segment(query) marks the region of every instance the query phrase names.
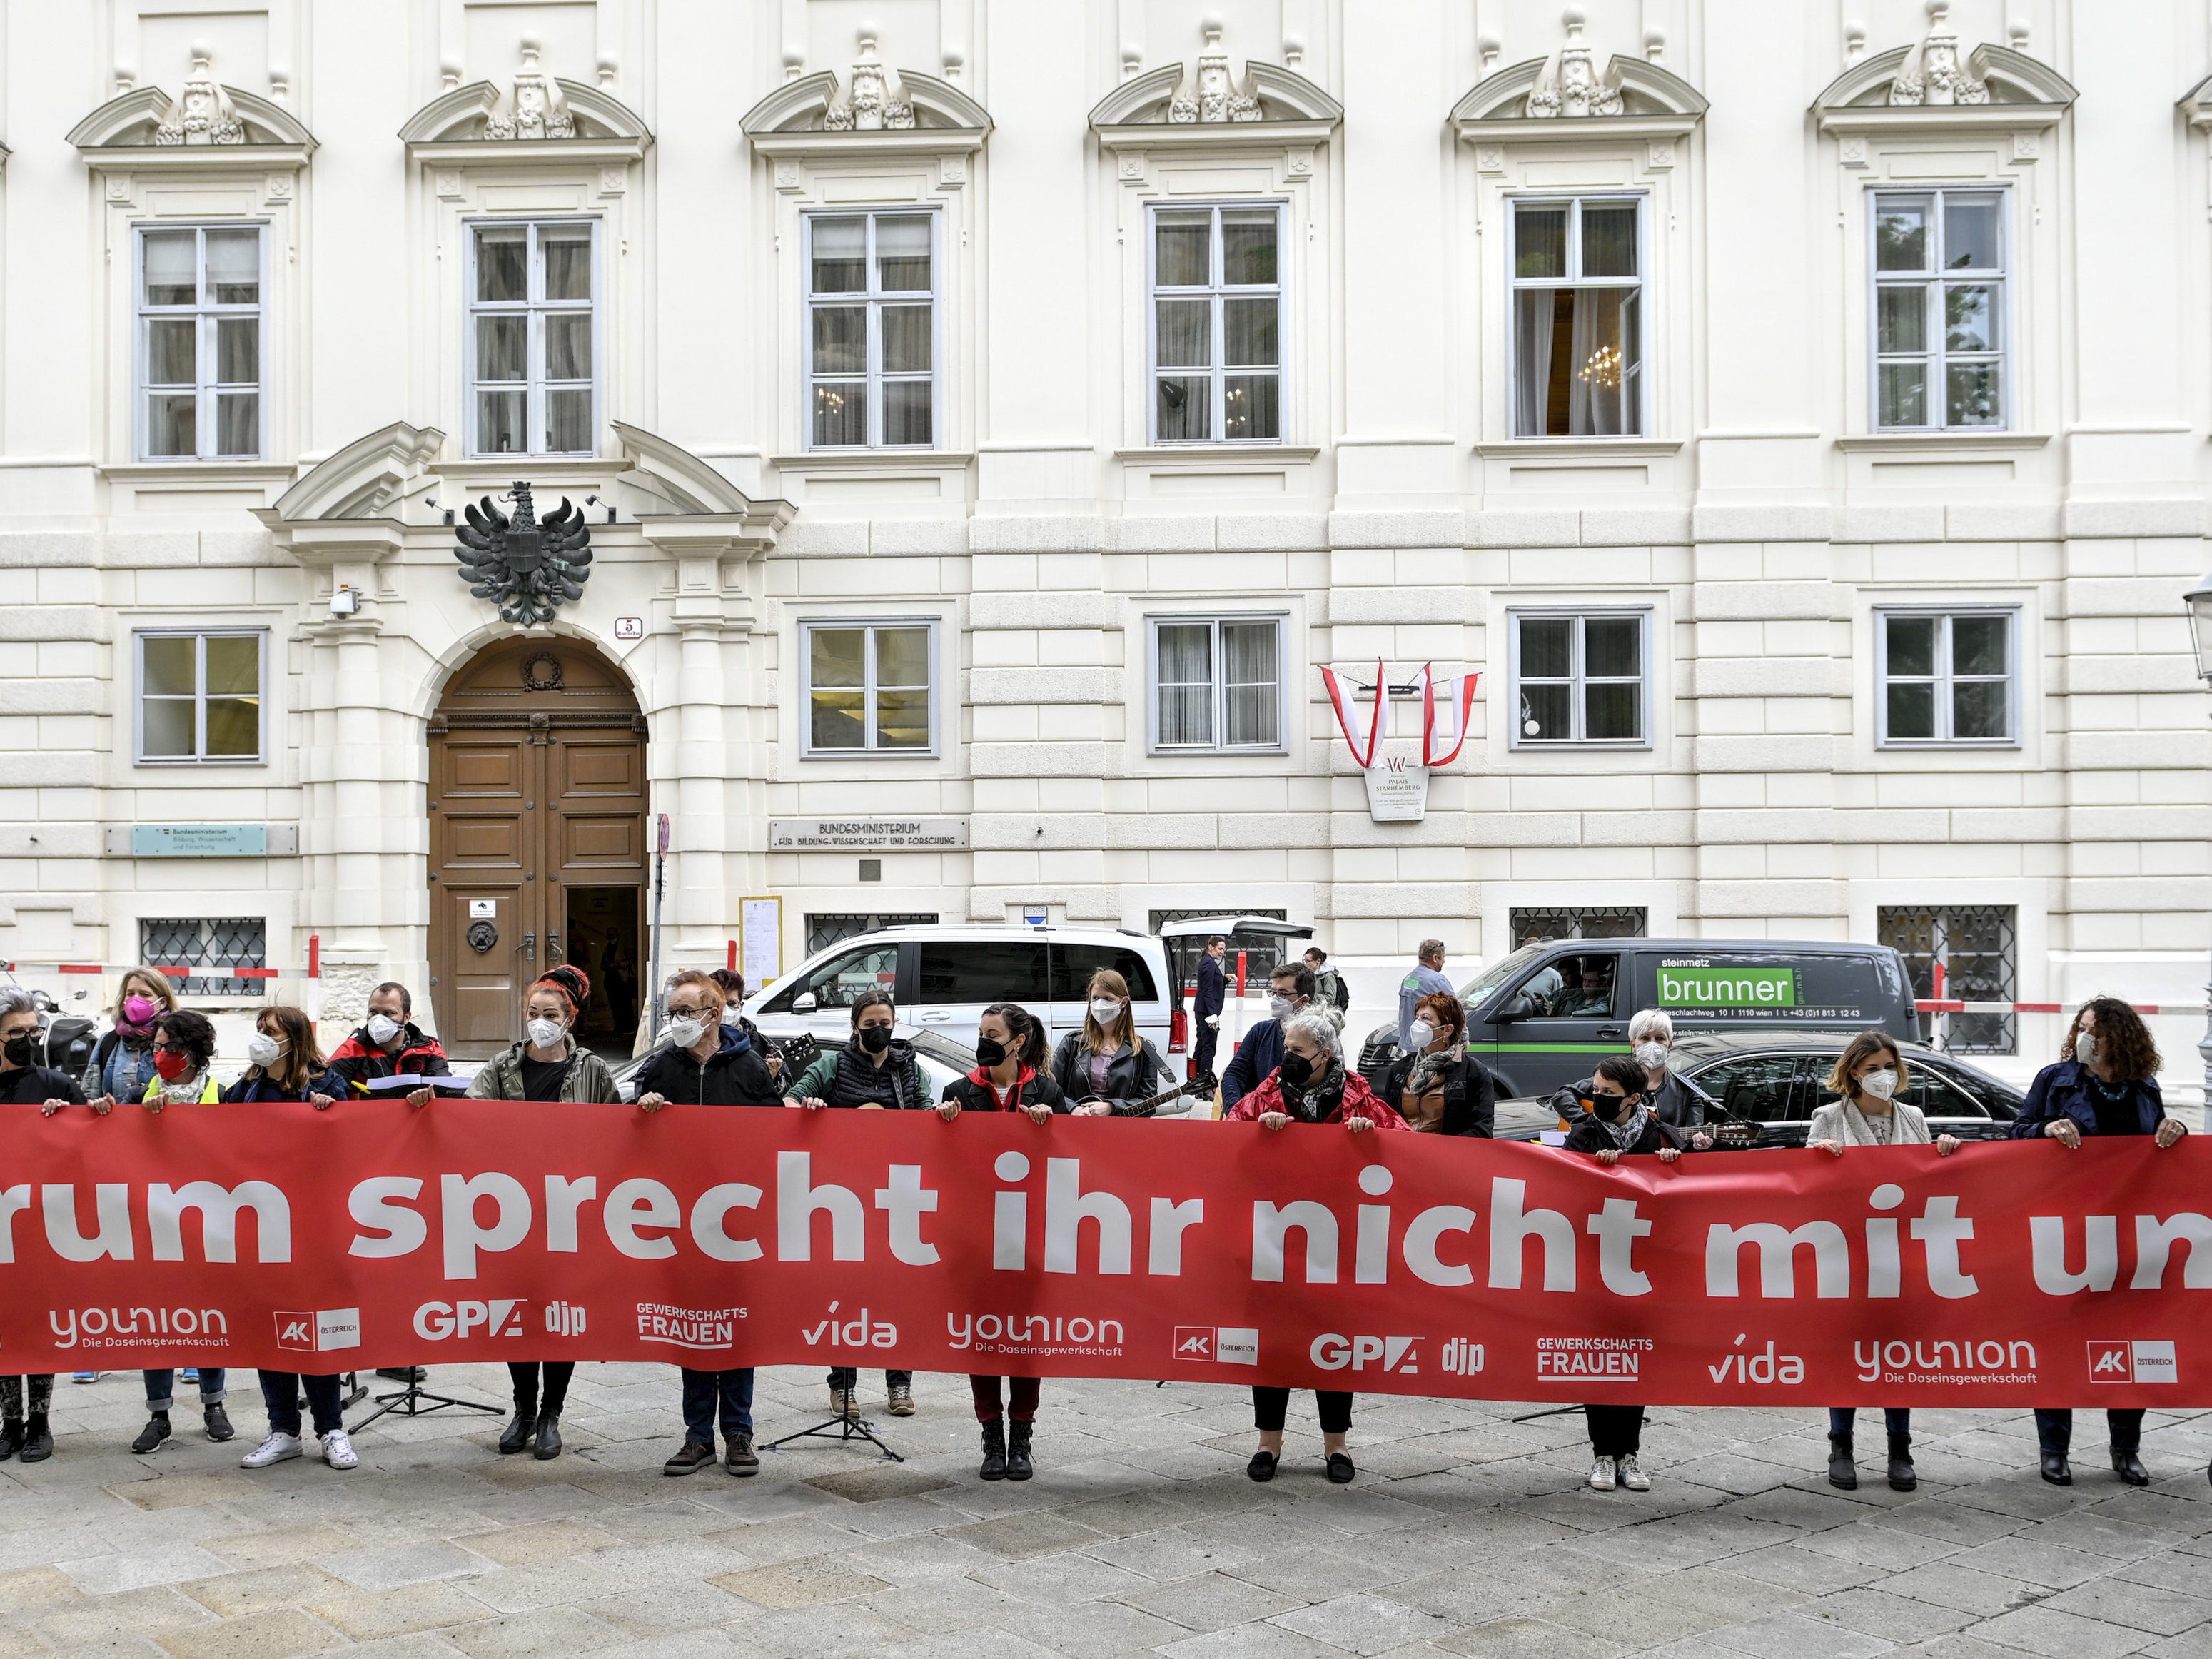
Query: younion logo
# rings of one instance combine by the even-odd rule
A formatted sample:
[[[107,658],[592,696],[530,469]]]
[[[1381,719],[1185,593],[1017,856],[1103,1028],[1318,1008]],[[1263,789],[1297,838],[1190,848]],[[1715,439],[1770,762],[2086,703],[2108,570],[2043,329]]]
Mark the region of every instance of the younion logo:
[[[1797,1004],[1795,969],[1779,968],[1674,968],[1662,965],[1658,970],[1657,1000],[1664,1007],[1796,1007]]]

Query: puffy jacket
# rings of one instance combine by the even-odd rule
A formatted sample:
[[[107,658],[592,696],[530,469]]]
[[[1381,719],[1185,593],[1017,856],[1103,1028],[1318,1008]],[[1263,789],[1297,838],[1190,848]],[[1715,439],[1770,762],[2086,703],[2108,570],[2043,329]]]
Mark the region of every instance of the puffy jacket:
[[[2085,1137],[2100,1133],[2095,1108],[2089,1091],[2094,1075],[2076,1060],[2060,1060],[2039,1071],[2032,1083],[2024,1104],[2010,1128],[2011,1138],[2029,1139],[2044,1134],[2047,1124],[2063,1115],[2072,1120]],[[2161,1091],[2155,1079],[2142,1079],[2133,1083],[2133,1097],[2142,1134],[2154,1134],[2164,1113]]]
[[[1407,1130],[1410,1127],[1395,1108],[1375,1093],[1364,1077],[1355,1071],[1346,1070],[1344,1091],[1336,1109],[1322,1123],[1340,1123],[1348,1116],[1366,1117],[1380,1129]],[[1282,1096],[1279,1071],[1272,1071],[1255,1091],[1244,1096],[1228,1116],[1234,1121],[1255,1121],[1266,1113],[1289,1111]]]
[[[996,1092],[979,1069],[949,1084],[943,1092],[942,1100],[956,1102],[963,1111],[992,1112],[1020,1110],[1041,1103],[1057,1115],[1065,1115],[1072,1109],[1069,1103],[1048,1072],[1030,1072],[1019,1073],[1015,1097],[1010,1106],[1000,1108]]]
[[[1133,1107],[1159,1091],[1154,1085],[1156,1077],[1175,1081],[1172,1073],[1151,1042],[1139,1035],[1133,1050],[1125,1044],[1109,1060],[1106,1088],[1102,1095],[1091,1086],[1090,1055],[1082,1050],[1080,1031],[1066,1034],[1056,1047],[1050,1066],[1052,1077],[1062,1095],[1073,1103],[1100,1097],[1112,1103],[1115,1115],[1131,1115]]]
[[[868,1065],[855,1042],[849,1042],[834,1048],[827,1048],[784,1092],[787,1101],[819,1098],[830,1106],[860,1103],[848,1095],[842,1101],[838,1083],[841,1069]],[[889,1076],[892,1097],[891,1109],[920,1109],[930,1106],[915,1052],[908,1040],[894,1037],[888,1046],[882,1068]]]
[[[726,1024],[720,1027],[720,1044],[702,1062],[690,1049],[665,1045],[648,1053],[629,1079],[635,1097],[656,1092],[672,1103],[769,1106],[781,1104],[781,1094],[769,1075],[761,1052],[741,1027]]]
[[[1483,1138],[1493,1137],[1496,1079],[1479,1059],[1463,1050],[1455,1063],[1439,1079],[1444,1100],[1443,1113],[1436,1132],[1449,1135]],[[1395,1108],[1403,1098],[1417,1057],[1402,1054],[1387,1072],[1378,1094]]]
[[[1713,1119],[1723,1119],[1728,1115],[1719,1103],[1695,1084],[1671,1072],[1648,1103],[1660,1121],[1674,1128],[1695,1128],[1707,1124],[1709,1113]],[[1589,1076],[1555,1091],[1549,1103],[1556,1115],[1571,1123],[1583,1113],[1580,1102],[1595,1092],[1595,1076]]]
[[[599,1055],[568,1041],[568,1063],[556,1098],[561,1102],[617,1103],[620,1097],[610,1069]],[[467,1098],[520,1100],[526,1098],[521,1062],[528,1044],[519,1042],[477,1070],[467,1091]]]
[[[328,1072],[341,1092],[365,1093],[367,1081],[397,1075],[451,1076],[450,1064],[440,1043],[410,1022],[402,1027],[398,1048],[388,1053],[372,1043],[364,1030],[356,1030],[333,1051],[327,1060]]]

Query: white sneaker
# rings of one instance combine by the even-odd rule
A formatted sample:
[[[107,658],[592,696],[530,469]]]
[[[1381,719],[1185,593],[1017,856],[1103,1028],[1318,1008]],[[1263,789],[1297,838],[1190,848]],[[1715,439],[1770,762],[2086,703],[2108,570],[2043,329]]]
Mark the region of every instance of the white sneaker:
[[[349,1470],[357,1468],[359,1459],[345,1431],[341,1429],[330,1431],[322,1437],[323,1457],[328,1467],[338,1470]]]
[[[303,1455],[303,1443],[297,1435],[272,1431],[257,1449],[241,1459],[241,1467],[248,1468],[264,1468],[283,1461],[299,1458]]]
[[[1632,1455],[1618,1459],[1619,1483],[1632,1492],[1649,1492],[1650,1486],[1650,1477],[1640,1470],[1637,1456]]]
[[[1602,1492],[1613,1492],[1616,1487],[1615,1461],[1608,1456],[1599,1456],[1594,1462],[1589,1474],[1587,1484],[1593,1490]]]

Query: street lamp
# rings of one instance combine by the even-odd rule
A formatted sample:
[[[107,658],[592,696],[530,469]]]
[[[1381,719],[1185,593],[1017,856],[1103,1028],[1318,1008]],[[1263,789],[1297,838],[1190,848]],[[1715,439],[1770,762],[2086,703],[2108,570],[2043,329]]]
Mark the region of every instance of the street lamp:
[[[2183,599],[2191,623],[2197,670],[2209,688],[2212,688],[2212,572],[2208,572]],[[2203,1062],[2203,1097],[2208,1122],[2212,1122],[2212,982],[2207,982],[2208,1027],[2197,1046]]]

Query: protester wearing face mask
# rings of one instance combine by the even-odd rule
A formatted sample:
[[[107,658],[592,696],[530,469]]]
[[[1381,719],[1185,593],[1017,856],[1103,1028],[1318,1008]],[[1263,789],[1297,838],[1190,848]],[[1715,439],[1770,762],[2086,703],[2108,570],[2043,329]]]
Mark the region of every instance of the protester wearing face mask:
[[[1231,1115],[1241,1101],[1279,1066],[1284,1050],[1283,1024],[1312,1004],[1317,989],[1312,971],[1295,963],[1276,968],[1270,980],[1269,1018],[1256,1023],[1242,1036],[1234,1056],[1221,1075],[1221,1091],[1224,1115]]]
[[[34,1064],[40,1028],[40,1013],[29,991],[13,986],[0,988],[0,1104],[38,1103],[46,1115],[86,1101],[79,1084],[62,1071]],[[48,1420],[54,1375],[0,1376],[0,1463],[20,1455],[25,1462],[41,1462],[52,1455],[52,1441]],[[27,1382],[30,1411],[25,1410]]]
[[[1046,1042],[1043,1026],[1026,1010],[1013,1004],[997,1004],[985,1009],[979,1019],[975,1069],[946,1086],[937,1110],[949,1122],[964,1112],[1021,1113],[1040,1125],[1069,1109],[1061,1090],[1046,1067]],[[970,1375],[971,1393],[981,1430],[982,1460],[978,1473],[982,1480],[1026,1480],[1033,1477],[1032,1433],[1041,1392],[1041,1380],[1034,1375],[1009,1376]]]
[[[929,1107],[927,1087],[912,1044],[893,1035],[897,1013],[890,994],[879,989],[859,992],[849,1008],[853,1037],[842,1046],[825,1049],[789,1088],[787,1101],[805,1109],[850,1109],[911,1110]],[[826,1378],[832,1416],[857,1419],[857,1367],[830,1367]],[[885,1374],[888,1413],[902,1417],[914,1414],[910,1371],[888,1370]]]
[[[1681,1138],[1650,1112],[1646,1099],[1650,1088],[1645,1068],[1632,1055],[1608,1055],[1598,1063],[1589,1097],[1590,1107],[1575,1118],[1565,1144],[1567,1152],[1591,1155],[1603,1166],[1615,1165],[1622,1156],[1656,1154],[1662,1163],[1671,1164],[1681,1157]],[[1620,1485],[1637,1492],[1649,1490],[1649,1478],[1638,1463],[1644,1407],[1639,1404],[1586,1404],[1584,1409],[1595,1461],[1586,1482],[1594,1490],[1608,1492]]]
[[[1155,1046],[1135,1031],[1127,981],[1120,973],[1104,969],[1094,974],[1086,989],[1086,1008],[1083,1026],[1061,1038],[1050,1065],[1054,1081],[1078,1115],[1131,1115],[1137,1105],[1176,1080]]]
[[[1854,1036],[1831,1071],[1826,1087],[1839,1097],[1815,1109],[1808,1131],[1808,1146],[1840,1158],[1848,1147],[1931,1144],[1931,1137],[1921,1111],[1895,1097],[1910,1075],[1895,1042],[1877,1030]],[[1853,1443],[1856,1407],[1831,1407],[1829,1413],[1829,1483],[1841,1489],[1854,1490],[1857,1485]],[[1887,1448],[1887,1481],[1894,1491],[1915,1491],[1917,1477],[1910,1451],[1910,1410],[1899,1407],[1884,1409]],[[1940,1156],[1951,1156],[1961,1143],[1946,1134],[1932,1140]]]
[[[724,997],[723,1024],[742,1030],[762,1060],[769,1076],[781,1090],[784,1079],[784,1060],[775,1045],[763,1037],[752,1021],[743,1014],[742,1008],[746,994],[746,984],[742,974],[726,968],[711,970],[708,976],[721,988]]]
[[[1295,1124],[1340,1126],[1352,1134],[1407,1128],[1405,1119],[1370,1090],[1364,1079],[1346,1066],[1340,1031],[1323,1011],[1316,1009],[1292,1015],[1283,1030],[1281,1061],[1254,1091],[1242,1098],[1230,1116],[1238,1121],[1255,1121],[1264,1129],[1278,1132]],[[1255,1386],[1252,1389],[1258,1445],[1247,1467],[1248,1478],[1261,1483],[1273,1480],[1278,1468],[1289,1395],[1288,1389]],[[1346,1445],[1353,1401],[1352,1393],[1317,1389],[1316,1397],[1328,1479],[1334,1484],[1349,1483],[1357,1473]]]
[[[342,1085],[334,1085],[327,1074],[327,1065],[315,1040],[313,1025],[303,1010],[288,1006],[270,1006],[257,1015],[256,1029],[246,1042],[247,1070],[221,1095],[225,1103],[307,1102],[319,1110],[328,1110]]]
[[[573,1041],[572,1029],[590,994],[590,981],[581,969],[565,963],[550,969],[527,988],[521,1009],[526,1036],[477,1071],[467,1091],[469,1098],[547,1103],[617,1103],[617,1088],[605,1060]],[[573,1361],[508,1362],[515,1413],[497,1443],[501,1454],[517,1454],[527,1446],[539,1461],[558,1457],[563,1447],[558,1424],[574,1366]]]
[[[716,976],[696,970],[677,974],[667,994],[666,1043],[649,1054],[633,1075],[637,1106],[647,1113],[658,1113],[672,1101],[687,1104],[731,1106],[775,1106],[782,1103],[757,1047],[743,1024],[724,1022],[725,993]],[[704,1370],[680,1367],[685,1438],[678,1451],[663,1463],[665,1475],[688,1474],[714,1462],[717,1421],[723,1437],[725,1468],[734,1476],[753,1476],[761,1466],[752,1443],[753,1367]],[[694,1120],[695,1133],[703,1137],[708,1127]]]
[[[2099,996],[2081,1006],[2060,1046],[2061,1060],[2038,1073],[2010,1131],[2013,1139],[2049,1138],[2069,1152],[2078,1150],[2084,1137],[2144,1136],[2163,1151],[2180,1143],[2187,1129],[2179,1120],[2166,1116],[2157,1076],[2161,1060],[2153,1038],[2132,1006],[2117,999]],[[2071,1410],[2040,1408],[2035,1411],[2043,1480],[2054,1485],[2070,1485]],[[2129,1486],[2147,1486],[2149,1477],[2139,1457],[2143,1410],[2107,1410],[2111,1460],[2114,1470]]]
[[[1707,1127],[1708,1119],[1725,1116],[1723,1109],[1705,1091],[1669,1068],[1675,1034],[1671,1017],[1661,1009],[1640,1010],[1631,1020],[1629,1032],[1632,1056],[1643,1069],[1646,1085],[1643,1098],[1649,1109],[1668,1127],[1686,1132],[1689,1150],[1708,1150],[1714,1142]],[[1550,1104],[1570,1126],[1583,1110],[1579,1103],[1591,1094],[1594,1076],[1555,1091]]]
[[[368,1000],[366,1021],[329,1056],[328,1070],[342,1092],[362,1095],[369,1081],[392,1076],[450,1077],[448,1060],[437,1040],[423,1033],[411,1023],[411,996],[406,987],[394,981],[377,985]],[[425,1087],[408,1095],[410,1105],[427,1104],[432,1093]]]
[[[141,1100],[155,1073],[152,1057],[153,1023],[160,1015],[174,1011],[179,1006],[167,976],[154,968],[141,967],[130,969],[122,976],[111,1028],[96,1042],[82,1085],[88,1098],[103,1098],[110,1102]]]
[[[1391,1064],[1379,1091],[1382,1098],[1395,1104],[1410,1127],[1417,1131],[1464,1137],[1491,1138],[1493,1133],[1496,1082],[1491,1072],[1465,1048],[1466,1012],[1456,994],[1432,994],[1418,1002],[1408,1033],[1413,1048]]]
[[[142,1104],[150,1115],[169,1109],[218,1104],[222,1094],[210,1069],[216,1045],[214,1027],[206,1017],[185,1009],[156,1017],[152,1054],[156,1074],[146,1087]],[[170,1437],[175,1374],[173,1367],[143,1370],[149,1420],[131,1444],[133,1453],[151,1453]],[[202,1365],[197,1374],[207,1437],[216,1443],[229,1441],[235,1432],[226,1413],[225,1369]]]

